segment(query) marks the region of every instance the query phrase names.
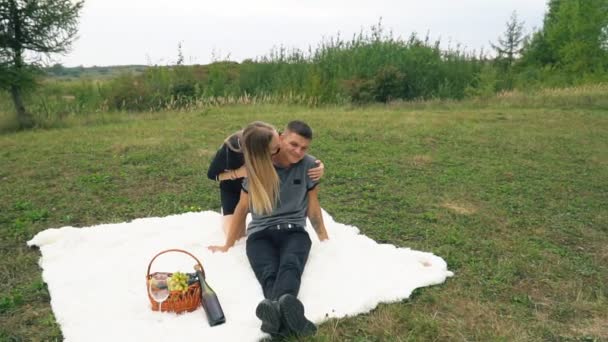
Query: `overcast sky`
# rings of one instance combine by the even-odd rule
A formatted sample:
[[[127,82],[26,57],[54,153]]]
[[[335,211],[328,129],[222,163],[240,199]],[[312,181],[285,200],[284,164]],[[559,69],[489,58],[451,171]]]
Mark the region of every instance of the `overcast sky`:
[[[266,55],[275,45],[307,50],[310,45],[315,46],[324,38],[335,37],[337,33],[346,38],[377,23],[381,16],[384,28],[392,30],[395,36],[408,37],[413,31],[423,38],[428,32],[433,40],[440,38],[443,46],[459,44],[469,50],[489,49],[489,41],[495,41],[505,30],[505,25],[514,10],[524,22],[527,32],[536,27],[541,27],[547,0],[373,0],[222,0],[86,0],[80,19],[79,37],[67,55],[54,57],[56,61],[68,66],[94,66],[137,64],[174,64],[177,58],[177,46],[180,41],[186,64],[206,64],[214,60],[228,58],[235,61]]]

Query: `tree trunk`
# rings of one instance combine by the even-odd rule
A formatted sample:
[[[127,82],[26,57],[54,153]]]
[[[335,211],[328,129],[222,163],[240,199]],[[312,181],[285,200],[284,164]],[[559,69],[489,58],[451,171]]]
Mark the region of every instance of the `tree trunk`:
[[[23,62],[22,55],[23,51],[22,40],[22,33],[21,29],[22,23],[25,19],[20,17],[18,8],[15,0],[9,0],[9,13],[12,21],[13,27],[12,27],[14,36],[12,42],[11,47],[14,53],[13,61],[17,77],[17,81],[13,81],[10,90],[15,107],[18,121],[20,129],[27,129],[33,127],[33,118],[26,110],[22,100],[21,92],[22,88],[20,84],[20,75],[23,71]]]
[[[14,85],[11,88],[11,93],[17,114],[17,117],[20,129],[27,129],[33,127],[34,122],[32,116],[26,110],[21,97],[21,90],[18,86]]]

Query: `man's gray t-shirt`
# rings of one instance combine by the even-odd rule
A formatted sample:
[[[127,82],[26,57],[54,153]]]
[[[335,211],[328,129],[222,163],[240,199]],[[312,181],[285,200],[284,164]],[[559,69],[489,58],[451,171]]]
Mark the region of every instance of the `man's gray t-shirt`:
[[[259,215],[252,212],[252,219],[247,229],[247,235],[252,234],[278,224],[296,224],[305,227],[306,223],[308,204],[308,192],[318,184],[307,175],[309,169],[316,167],[315,158],[309,155],[306,155],[301,161],[288,167],[284,168],[275,165],[275,169],[280,179],[280,192],[279,199],[272,213],[268,215]],[[249,192],[247,178],[245,178],[242,187],[245,192]]]

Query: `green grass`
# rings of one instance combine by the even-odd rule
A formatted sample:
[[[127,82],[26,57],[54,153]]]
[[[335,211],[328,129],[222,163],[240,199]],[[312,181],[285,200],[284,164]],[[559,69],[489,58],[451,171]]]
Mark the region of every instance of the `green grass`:
[[[441,285],[416,290],[407,301],[381,305],[369,314],[327,322],[321,326],[316,340],[392,341],[451,340],[484,341],[598,341],[608,339],[608,248],[608,112],[595,104],[607,98],[598,94],[591,105],[575,101],[569,107],[509,105],[502,101],[479,104],[464,103],[310,108],[291,106],[229,106],[198,111],[131,114],[106,114],[85,119],[62,128],[0,134],[0,341],[61,340],[61,332],[52,315],[48,294],[37,263],[41,253],[24,243],[40,230],[68,225],[83,226],[179,213],[193,206],[215,211],[220,205],[216,184],[205,177],[206,166],[226,135],[254,120],[264,120],[280,126],[297,117],[310,123],[315,130],[312,154],[326,162],[326,174],[321,187],[321,205],[339,222],[355,225],[374,240],[431,252],[443,257],[456,275]]]

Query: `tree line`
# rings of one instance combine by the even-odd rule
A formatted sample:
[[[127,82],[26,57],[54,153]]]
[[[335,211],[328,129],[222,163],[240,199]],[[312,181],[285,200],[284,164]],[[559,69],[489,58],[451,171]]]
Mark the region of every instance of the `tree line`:
[[[476,96],[491,96],[497,92],[519,89],[566,86],[587,83],[605,82],[608,68],[608,0],[549,0],[542,27],[527,34],[515,11],[506,24],[505,32],[493,42],[489,53],[467,51],[458,47],[442,49],[439,42],[413,34],[406,38],[396,37],[380,23],[348,39],[338,36],[327,39],[306,51],[277,48],[266,56],[241,62],[220,61],[207,65],[185,66],[179,45],[177,62],[170,66],[150,66],[137,73],[128,73],[100,81],[45,82],[36,92],[36,97],[28,97],[37,77],[42,77],[40,65],[34,62],[27,63],[23,57],[26,50],[46,54],[66,51],[74,39],[78,15],[83,3],[63,0],[29,1],[25,0],[4,0],[0,5],[0,86],[10,93],[22,128],[34,124],[23,103],[22,94],[28,99],[32,110],[52,110],[82,113],[104,110],[158,110],[183,107],[219,98],[246,99],[313,104],[334,103],[361,103],[440,98],[455,99]],[[66,72],[56,64],[50,71]]]

